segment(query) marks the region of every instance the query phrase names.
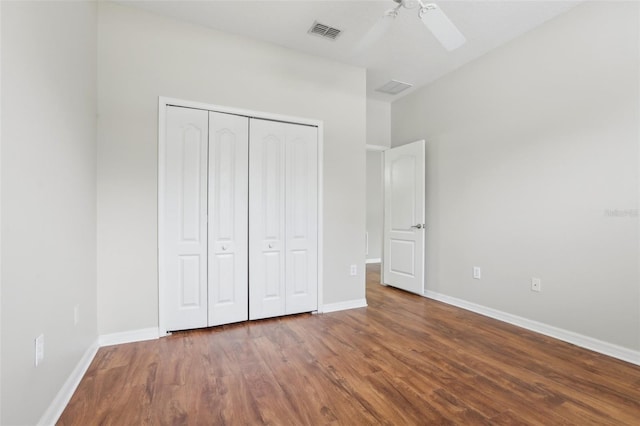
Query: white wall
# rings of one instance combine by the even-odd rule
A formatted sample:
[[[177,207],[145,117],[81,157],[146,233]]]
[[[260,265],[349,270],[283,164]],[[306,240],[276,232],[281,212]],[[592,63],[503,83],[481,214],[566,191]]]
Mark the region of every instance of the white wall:
[[[571,11],[392,105],[392,138],[397,145],[421,138],[427,139],[427,289],[574,332],[633,350],[640,349],[640,316],[638,226],[639,163],[639,4],[586,2]],[[530,292],[530,277],[542,278],[542,293]],[[473,265],[482,267],[482,281],[470,278]],[[619,208],[621,217],[609,214]]]
[[[214,104],[324,120],[324,303],[332,303],[364,299],[364,276],[349,277],[349,264],[357,264],[360,271],[364,271],[365,195],[366,79],[365,70],[298,53],[272,45],[168,19],[117,4],[101,3],[99,7],[98,88],[99,95],[98,156],[98,275],[99,333],[104,334],[157,326],[157,97],[166,96]]]
[[[2,421],[2,391],[3,387],[2,376],[2,315],[1,311],[2,301],[2,257],[1,253],[2,241],[2,184],[1,186],[2,166],[2,104],[1,98],[2,90],[2,57],[1,53],[2,45],[2,2],[0,2],[0,424]]]
[[[2,2],[2,96],[2,223],[1,259],[2,263],[2,376],[2,416],[0,423],[4,425],[32,425],[37,423],[85,352],[97,340],[96,277],[96,34],[97,29],[96,6],[93,2]],[[34,364],[34,339],[41,333],[45,335],[44,362],[36,368]],[[74,305],[80,305],[80,323],[74,327]]]
[[[391,103],[372,99],[367,99],[366,103],[367,133],[367,145],[371,145],[385,147],[391,147]]]

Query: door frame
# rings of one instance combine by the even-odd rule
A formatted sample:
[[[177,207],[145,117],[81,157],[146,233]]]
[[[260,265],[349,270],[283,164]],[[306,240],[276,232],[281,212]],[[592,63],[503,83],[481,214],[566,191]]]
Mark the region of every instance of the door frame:
[[[253,118],[312,126],[317,127],[318,135],[318,217],[317,239],[318,247],[317,254],[318,268],[317,272],[318,284],[318,313],[323,313],[323,120],[318,120],[270,113],[217,105],[162,96],[158,97],[158,152],[157,163],[158,167],[157,206],[157,232],[158,240],[157,244],[158,278],[158,336],[167,335],[165,307],[166,297],[165,288],[167,284],[164,277],[165,272],[164,267],[165,255],[163,247],[165,246],[164,223],[165,219],[163,206],[166,183],[164,178],[166,158],[166,110],[168,106],[172,106],[204,110],[237,115]]]
[[[379,182],[380,188],[382,195],[382,202],[380,206],[382,221],[380,232],[382,235],[384,228],[384,152],[392,147],[378,145],[366,144],[365,147],[365,156],[370,152],[380,152],[380,162],[379,166],[381,177],[382,177]],[[383,252],[381,252],[379,258],[368,259],[369,251],[369,239],[368,226],[367,226],[365,238],[365,264],[374,263],[383,263]],[[369,181],[367,180],[366,184],[369,185]],[[368,201],[365,207],[368,207]],[[383,243],[381,249],[383,251]]]

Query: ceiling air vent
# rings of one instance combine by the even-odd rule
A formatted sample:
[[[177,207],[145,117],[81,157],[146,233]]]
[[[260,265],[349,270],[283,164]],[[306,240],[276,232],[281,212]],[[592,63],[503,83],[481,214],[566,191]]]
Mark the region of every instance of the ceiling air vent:
[[[413,86],[412,84],[402,82],[394,80],[392,80],[375,90],[387,94],[395,95]]]
[[[314,35],[329,39],[334,40],[341,34],[341,30],[329,26],[315,21],[310,29],[309,29],[308,33]]]

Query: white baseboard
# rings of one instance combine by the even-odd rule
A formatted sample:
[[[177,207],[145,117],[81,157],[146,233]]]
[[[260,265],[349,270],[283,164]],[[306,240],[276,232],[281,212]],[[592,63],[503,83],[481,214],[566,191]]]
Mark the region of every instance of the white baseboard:
[[[157,339],[159,338],[159,333],[158,328],[154,327],[152,328],[147,328],[109,334],[99,336],[99,343],[100,347],[109,346],[119,344],[129,343]]]
[[[577,333],[518,316],[453,297],[427,290],[424,296],[432,299],[508,323],[551,337],[609,356],[634,364],[640,365],[640,352]]]
[[[88,348],[83,356],[69,376],[52,402],[41,418],[38,424],[44,426],[55,425],[74,393],[77,387],[82,379],[100,347],[133,342],[156,339],[159,338],[158,328],[148,328],[104,335],[99,336],[93,344]]]
[[[339,311],[351,309],[367,307],[366,299],[360,299],[348,301],[329,304],[325,304],[322,309],[322,313],[326,313]]]
[[[44,426],[55,425],[74,393],[76,389],[94,358],[99,348],[98,339],[89,346],[82,357],[65,382],[60,390],[37,424]]]
[[[371,259],[366,259],[366,264],[381,263],[381,258],[373,258]]]

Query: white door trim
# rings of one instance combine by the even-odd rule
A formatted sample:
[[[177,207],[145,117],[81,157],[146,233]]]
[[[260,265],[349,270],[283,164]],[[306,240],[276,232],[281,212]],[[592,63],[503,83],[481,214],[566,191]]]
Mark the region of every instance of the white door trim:
[[[158,100],[158,171],[157,218],[158,246],[157,250],[158,268],[158,335],[162,336],[167,334],[165,308],[166,297],[165,290],[166,285],[164,277],[166,272],[164,267],[165,255],[163,248],[165,244],[165,238],[163,226],[165,219],[163,209],[159,207],[165,205],[164,192],[166,184],[164,177],[166,160],[166,106],[173,106],[198,109],[244,116],[251,118],[255,118],[292,123],[317,127],[318,133],[318,225],[317,233],[318,251],[318,312],[323,312],[323,133],[323,120],[318,120],[270,113],[230,107],[160,96]]]
[[[378,151],[383,152],[389,149],[390,149],[390,147],[378,145],[366,144],[365,147],[367,151]]]

